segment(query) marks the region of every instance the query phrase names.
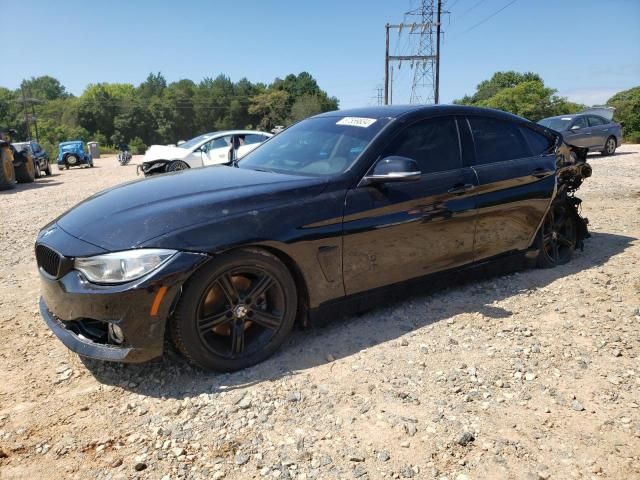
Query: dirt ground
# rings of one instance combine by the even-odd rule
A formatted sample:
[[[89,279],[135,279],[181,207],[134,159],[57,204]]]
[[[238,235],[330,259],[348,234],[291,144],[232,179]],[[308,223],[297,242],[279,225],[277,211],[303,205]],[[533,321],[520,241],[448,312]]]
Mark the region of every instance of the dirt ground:
[[[640,479],[640,145],[624,145],[614,157],[589,156],[595,172],[579,192],[593,236],[569,264],[552,270],[529,270],[489,279],[482,278],[428,295],[415,296],[324,327],[296,332],[280,352],[259,366],[234,374],[218,375],[193,369],[171,350],[158,362],[127,366],[82,360],[69,352],[46,328],[37,310],[39,284],[32,246],[38,229],[87,196],[112,185],[136,178],[134,165],[120,167],[113,157],[96,160],[96,168],[65,171],[0,195],[0,479],[175,479],[242,479],[435,478],[452,480],[479,479]]]

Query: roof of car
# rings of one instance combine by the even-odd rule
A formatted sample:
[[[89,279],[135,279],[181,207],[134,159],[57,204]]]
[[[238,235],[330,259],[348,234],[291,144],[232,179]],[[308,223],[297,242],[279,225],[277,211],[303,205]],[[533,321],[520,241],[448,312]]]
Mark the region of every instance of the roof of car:
[[[254,130],[224,130],[222,131],[218,131],[205,133],[198,136],[218,136],[229,135],[250,134],[265,134],[270,136],[274,135],[273,134],[266,132]]]
[[[560,115],[549,117],[547,117],[541,120],[556,119],[558,118],[572,120],[577,117],[580,116],[587,115],[585,114],[569,114],[565,115]]]
[[[369,107],[333,111],[320,114],[313,118],[332,117],[358,117],[373,118],[377,119],[382,118],[398,118],[411,113],[423,112],[435,115],[444,114],[480,114],[506,118],[523,121],[523,118],[509,113],[497,110],[485,108],[462,105],[451,105],[447,104],[431,105],[393,105]]]
[[[60,142],[59,144],[60,146],[65,145],[75,144],[79,143],[83,143],[83,141],[81,140],[72,140],[74,141],[70,141]]]

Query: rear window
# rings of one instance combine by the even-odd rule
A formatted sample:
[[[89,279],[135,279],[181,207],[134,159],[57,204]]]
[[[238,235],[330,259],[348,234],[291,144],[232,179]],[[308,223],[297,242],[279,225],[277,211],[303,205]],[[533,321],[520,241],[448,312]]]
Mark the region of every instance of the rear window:
[[[554,141],[549,137],[528,127],[520,127],[520,128],[528,143],[533,154],[534,155],[541,155],[549,152],[554,145]]]
[[[519,128],[516,124],[506,121],[485,117],[469,117],[469,121],[475,145],[476,160],[475,164],[479,165],[511,160],[530,156],[530,151],[525,139]]]

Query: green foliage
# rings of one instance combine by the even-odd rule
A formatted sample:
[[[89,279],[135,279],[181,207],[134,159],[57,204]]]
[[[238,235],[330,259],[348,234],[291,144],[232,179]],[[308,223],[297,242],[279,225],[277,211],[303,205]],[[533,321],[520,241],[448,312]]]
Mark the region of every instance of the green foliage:
[[[306,94],[296,99],[291,108],[290,120],[293,123],[322,112],[323,110],[321,100],[317,95]]]
[[[249,113],[258,115],[261,119],[258,126],[262,129],[270,129],[280,124],[284,123],[290,109],[289,105],[289,95],[286,91],[277,89],[272,89],[251,98],[251,105],[248,109]]]
[[[25,96],[36,98],[42,100],[52,100],[69,98],[70,94],[66,92],[66,88],[56,79],[50,76],[41,76],[39,77],[33,77],[30,79],[24,79],[21,83],[21,88],[24,92]]]
[[[545,86],[541,76],[531,72],[523,73],[508,71],[495,73],[491,79],[481,82],[472,96],[466,96],[459,100],[454,100],[455,104],[471,105],[497,109],[513,113],[533,121],[537,121],[543,118],[556,115],[575,113],[586,107],[569,101],[565,98],[556,95],[557,90]]]
[[[637,144],[640,144],[640,131],[632,131],[624,134],[624,138],[625,142]]]
[[[49,76],[35,77],[23,80],[22,85],[29,100],[26,112],[22,99],[22,89],[12,90],[0,87],[0,125],[14,127],[19,131],[18,139],[26,139],[28,132],[24,114],[37,114],[39,141],[53,157],[57,152],[57,145],[60,141],[76,139],[99,141],[102,151],[122,142],[129,143],[133,151],[143,153],[147,145],[173,143],[191,138],[201,133],[224,129],[257,128],[270,129],[277,125],[284,125],[317,113],[338,108],[338,100],[320,89],[315,79],[307,72],[286,76],[284,80],[277,79],[271,84],[253,83],[244,78],[235,83],[225,75],[204,79],[198,84],[186,78],[169,84],[160,72],[150,74],[139,86],[123,83],[91,83],[79,97],[71,96],[58,80]],[[31,136],[36,133],[31,124]]]
[[[136,137],[132,139],[131,139],[129,143],[129,145],[132,154],[144,154],[147,149],[147,145],[144,143],[140,137]]]
[[[616,108],[614,119],[619,122],[623,122],[623,133],[625,140],[631,143],[640,143],[640,86],[617,93],[607,101],[607,105],[611,106]]]

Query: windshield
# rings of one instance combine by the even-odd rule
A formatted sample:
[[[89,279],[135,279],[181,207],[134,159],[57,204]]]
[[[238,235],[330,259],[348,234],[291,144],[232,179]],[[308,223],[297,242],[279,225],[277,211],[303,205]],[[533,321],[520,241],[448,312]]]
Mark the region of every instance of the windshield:
[[[348,169],[380,130],[390,121],[386,118],[378,119],[333,116],[331,117],[311,118],[303,121],[285,130],[267,141],[239,161],[239,168],[273,171],[279,173],[318,176],[329,176],[342,173]]]
[[[200,143],[210,138],[212,138],[213,134],[203,134],[187,141],[186,142],[179,145],[178,146],[179,148],[190,149],[196,146]]]
[[[538,123],[543,126],[557,131],[563,131],[567,130],[573,119],[573,117],[556,117],[552,118],[541,119]]]

